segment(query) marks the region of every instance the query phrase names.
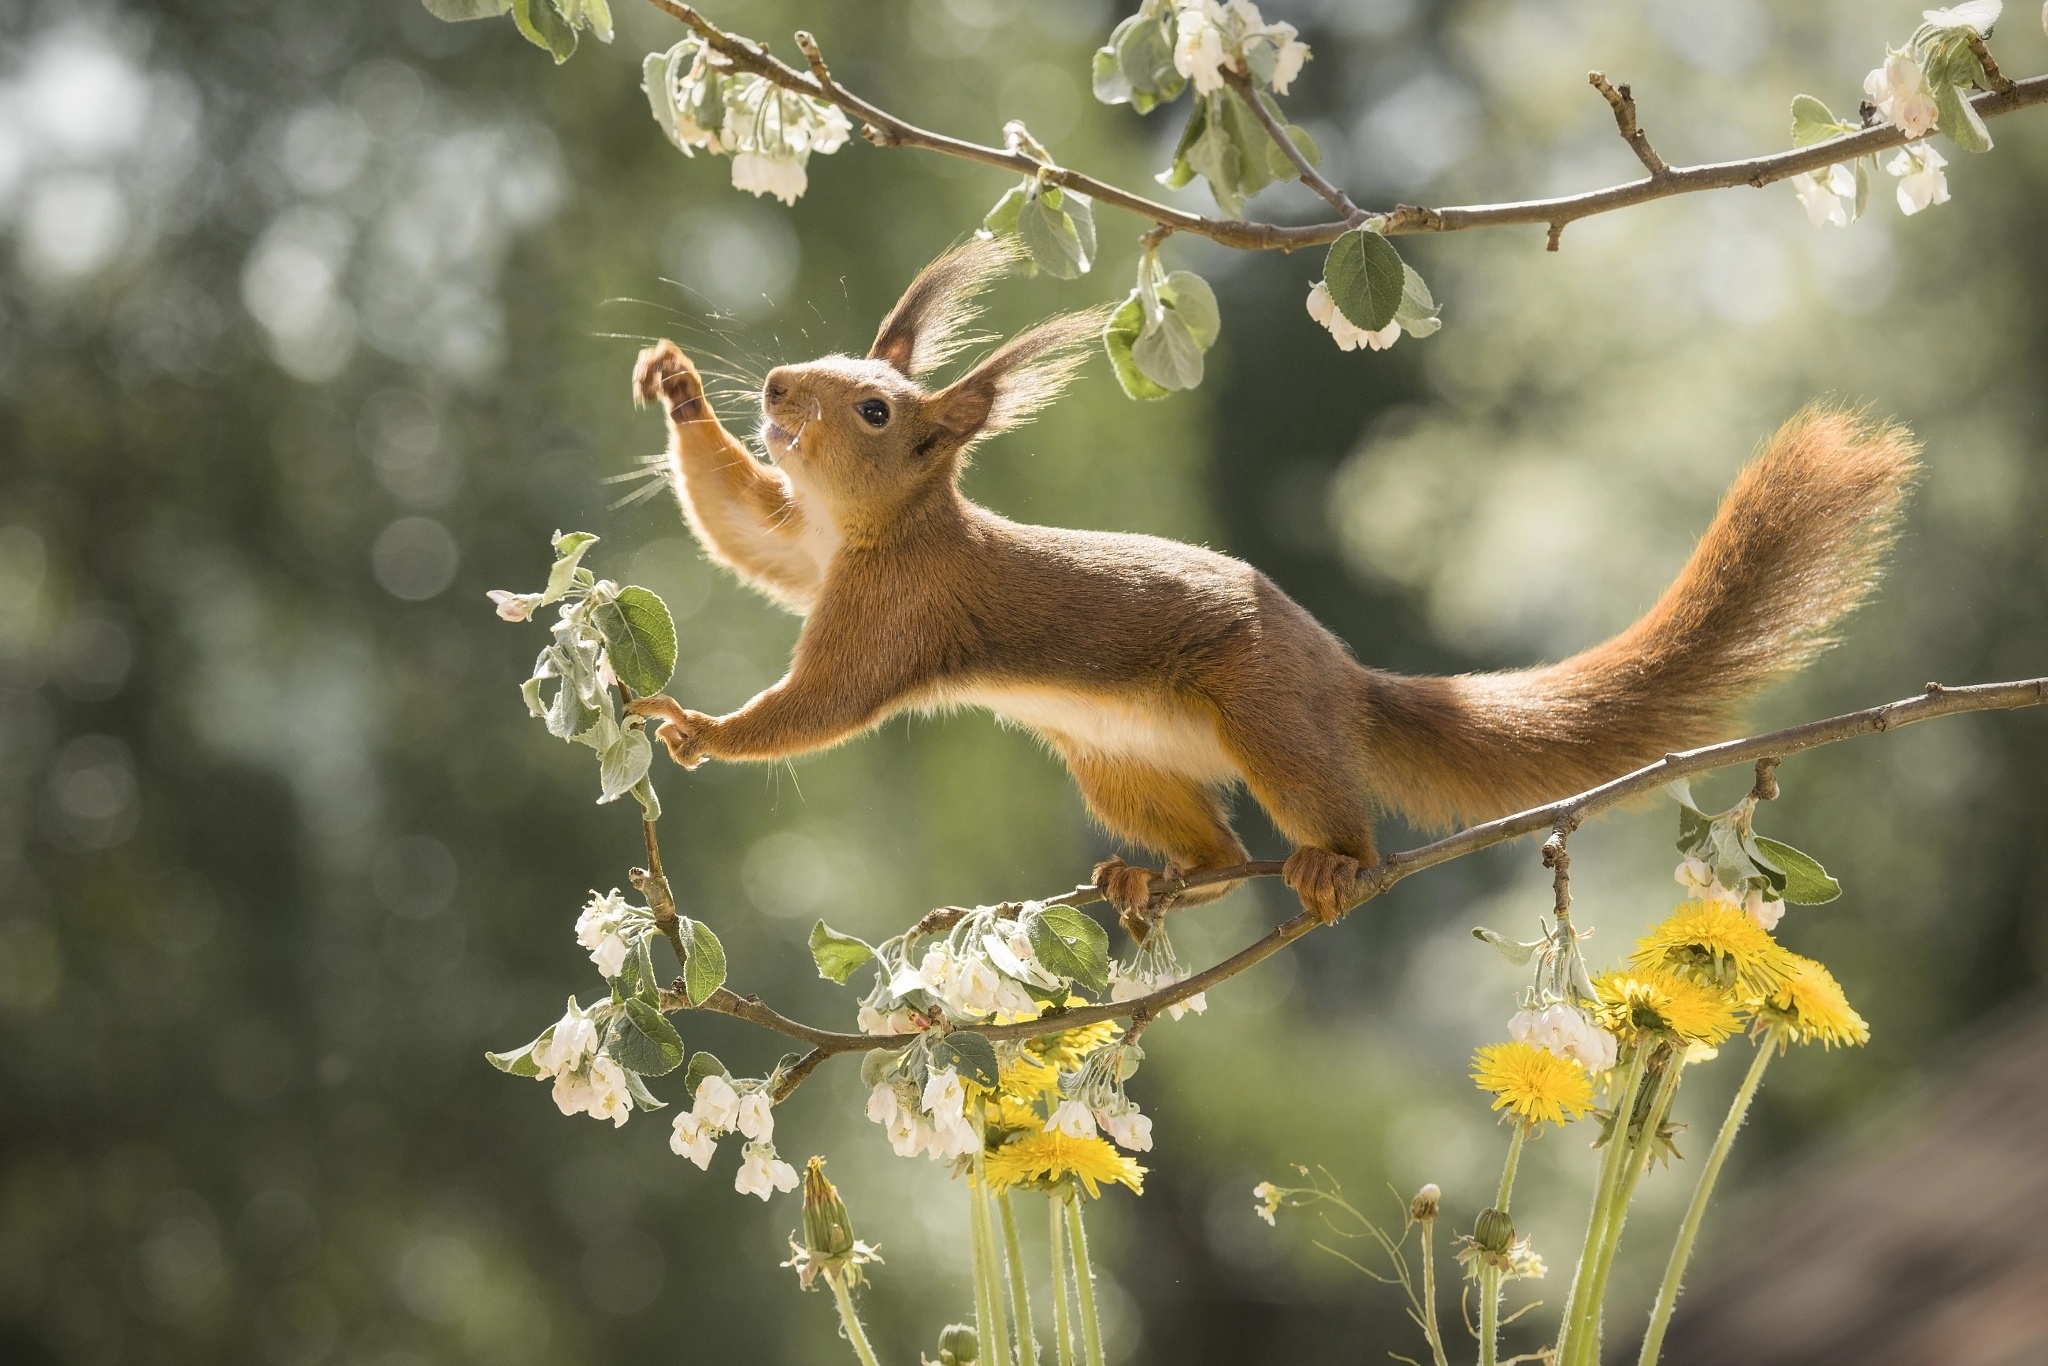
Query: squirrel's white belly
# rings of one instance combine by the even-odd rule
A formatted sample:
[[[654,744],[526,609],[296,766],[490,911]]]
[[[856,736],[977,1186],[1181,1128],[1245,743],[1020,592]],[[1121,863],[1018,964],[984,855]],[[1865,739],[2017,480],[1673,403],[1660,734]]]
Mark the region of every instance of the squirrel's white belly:
[[[1230,782],[1239,778],[1239,770],[1223,747],[1213,715],[1163,699],[1094,697],[1058,689],[974,683],[952,688],[932,698],[937,707],[977,706],[1089,756],[1139,762],[1206,783]]]

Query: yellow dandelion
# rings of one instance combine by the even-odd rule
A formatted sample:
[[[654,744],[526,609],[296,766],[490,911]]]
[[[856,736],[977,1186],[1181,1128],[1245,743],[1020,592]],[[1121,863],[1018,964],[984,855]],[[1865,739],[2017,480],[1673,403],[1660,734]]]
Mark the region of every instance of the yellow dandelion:
[[[1494,1093],[1493,1109],[1508,1111],[1524,1122],[1563,1124],[1575,1120],[1593,1107],[1594,1093],[1591,1079],[1582,1064],[1521,1041],[1484,1046],[1475,1053],[1473,1079],[1480,1089]]]
[[[1034,1040],[1027,1045],[1027,1050],[1061,1071],[1077,1070],[1089,1054],[1118,1037],[1120,1028],[1114,1021],[1106,1021]]]
[[[1824,1047],[1862,1045],[1870,1038],[1868,1025],[1850,1005],[1839,983],[1821,963],[1793,954],[1793,972],[1781,987],[1757,1003],[1757,1014],[1765,1029],[1779,1040],[1781,1047],[1787,1042],[1821,1042]]]
[[[1739,1025],[1737,1006],[1726,996],[1694,980],[1661,971],[1626,972],[1611,970],[1594,979],[1596,1022],[1621,1038],[1645,1031],[1668,1032],[1687,1044],[1716,1045],[1731,1035]]]
[[[1776,989],[1791,975],[1794,956],[1737,906],[1726,902],[1695,900],[1684,901],[1671,916],[1639,940],[1628,964],[1637,970],[1662,971],[1699,980],[1709,986],[1725,990],[1739,989],[1749,995],[1764,995]]]
[[[1076,1138],[1060,1132],[1043,1130],[1025,1135],[986,1154],[983,1171],[991,1188],[1001,1191],[1017,1185],[1045,1189],[1070,1176],[1077,1178],[1091,1197],[1099,1197],[1101,1184],[1119,1183],[1140,1194],[1146,1169],[1101,1138]]]

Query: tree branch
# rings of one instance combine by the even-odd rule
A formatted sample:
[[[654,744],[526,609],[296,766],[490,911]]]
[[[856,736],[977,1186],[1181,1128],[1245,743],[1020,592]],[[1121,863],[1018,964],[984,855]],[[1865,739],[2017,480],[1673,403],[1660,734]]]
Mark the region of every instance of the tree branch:
[[[929,131],[891,114],[833,81],[813,40],[804,47],[813,71],[799,72],[752,41],[724,31],[683,0],[647,0],[650,4],[688,26],[737,69],[758,75],[779,86],[833,104],[864,124],[863,135],[877,146],[918,147],[1048,180],[1152,221],[1160,231],[1193,233],[1237,249],[1288,251],[1331,243],[1354,225],[1350,220],[1294,225],[1212,218],[1178,209],[1062,166],[1046,166],[1023,154]],[[1803,147],[1743,160],[1677,167],[1641,179],[1573,195],[1500,203],[1432,208],[1403,204],[1381,212],[1365,211],[1365,218],[1386,235],[1451,232],[1512,225],[1547,225],[1553,245],[1566,224],[1588,217],[1682,194],[1744,186],[1756,188],[1903,145],[1909,140],[1896,126],[1880,125]],[[1999,74],[2003,87],[1971,97],[1972,107],[1986,121],[2048,101],[2048,74],[2013,82]],[[1995,62],[1985,68],[1991,81]]]
[[[1569,913],[1566,837],[1589,815],[1649,793],[1673,780],[1751,761],[1757,766],[1756,794],[1776,796],[1775,768],[1784,756],[1941,717],[1981,711],[2020,709],[2048,704],[2048,677],[2032,679],[1949,688],[1930,682],[1918,696],[1769,733],[1675,753],[1607,783],[1549,804],[1471,827],[1447,837],[1390,856],[1361,874],[1369,901],[1412,874],[1546,828],[1553,832],[1544,849],[1560,916]],[[1177,983],[1141,997],[1048,1012],[1036,1019],[1009,1024],[959,1026],[993,1041],[1027,1040],[1107,1021],[1144,1020],[1237,976],[1322,924],[1306,910],[1286,920],[1233,955]],[[827,1031],[787,1018],[758,999],[720,988],[699,1008],[732,1015],[810,1045],[813,1052],[783,1074],[778,1101],[831,1055],[903,1046],[909,1037]],[[1154,910],[1171,910],[1177,893],[1208,884],[1280,875],[1284,864],[1267,859],[1155,881]],[[922,917],[913,933],[932,933],[956,922],[962,908],[948,907]],[[1105,899],[1091,884],[1049,899],[1046,904],[1080,905]],[[692,1008],[680,989],[663,991],[661,1009],[672,1012]]]
[[[1988,87],[1995,92],[2005,92],[2014,88],[2014,83],[2002,73],[1983,36],[1973,29],[1966,29],[1966,41],[1983,69]]]
[[[1614,87],[1601,71],[1588,72],[1588,80],[1607,101],[1612,109],[1619,133],[1654,179],[1669,175],[1671,168],[1653,148],[1646,133],[1638,126],[1636,105],[1629,84]]]
[[[1297,169],[1300,181],[1308,186],[1334,208],[1348,226],[1357,224],[1367,217],[1346,192],[1327,179],[1289,135],[1285,126],[1275,115],[1246,76],[1225,67],[1222,77],[1249,105],[1264,129]]]

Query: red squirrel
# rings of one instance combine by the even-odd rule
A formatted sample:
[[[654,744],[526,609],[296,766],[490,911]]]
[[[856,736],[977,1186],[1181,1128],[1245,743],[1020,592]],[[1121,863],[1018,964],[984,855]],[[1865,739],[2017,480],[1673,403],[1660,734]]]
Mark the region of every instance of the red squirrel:
[[[719,423],[693,364],[668,340],[642,351],[633,374],[635,398],[667,407],[669,473],[684,514],[709,556],[805,620],[787,676],[729,715],[713,718],[659,695],[635,700],[676,762],[778,760],[836,745],[902,711],[981,706],[1037,733],[1067,762],[1093,815],[1111,832],[1187,873],[1246,861],[1220,796],[1242,782],[1293,845],[1283,878],[1316,917],[1334,920],[1364,895],[1378,811],[1389,807],[1428,827],[1487,819],[1570,794],[1715,736],[1732,704],[1827,645],[1826,632],[1871,590],[1916,464],[1917,444],[1902,427],[1816,406],[1790,419],[1740,474],[1680,575],[1642,619],[1614,638],[1554,665],[1510,672],[1415,678],[1370,669],[1260,571],[1226,555],[1160,538],[1020,525],[968,500],[957,485],[972,446],[1021,423],[1057,396],[1104,325],[1100,310],[1056,317],[1009,340],[942,388],[922,380],[963,348],[978,294],[1011,264],[1012,249],[983,239],[956,248],[923,270],[885,320],[865,358],[836,355],[770,370],[762,388],[764,463]],[[1111,858],[1096,869],[1097,886],[1126,918],[1144,914],[1158,874]],[[1183,891],[1182,903],[1222,896],[1234,882]]]

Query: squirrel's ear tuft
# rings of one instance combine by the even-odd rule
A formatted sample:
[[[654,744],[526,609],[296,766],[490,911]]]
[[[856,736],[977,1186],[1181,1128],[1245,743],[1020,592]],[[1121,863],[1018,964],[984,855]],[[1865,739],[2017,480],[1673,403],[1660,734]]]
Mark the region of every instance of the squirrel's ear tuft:
[[[933,399],[940,425],[963,447],[984,436],[1018,427],[1057,397],[1087,358],[1089,346],[1099,337],[1113,308],[1106,306],[1053,318],[1019,335],[979,362],[974,368]]]
[[[981,314],[974,299],[1021,257],[1016,238],[974,238],[939,257],[918,274],[878,331],[868,356],[888,363],[908,378],[917,378],[942,364],[975,339],[965,331]]]

